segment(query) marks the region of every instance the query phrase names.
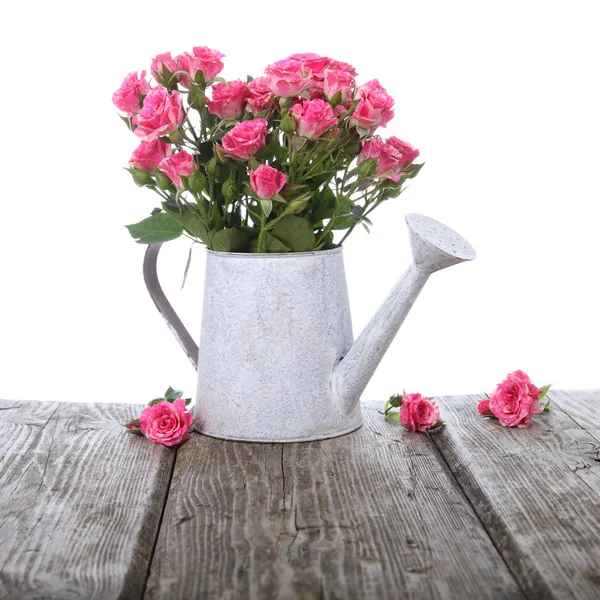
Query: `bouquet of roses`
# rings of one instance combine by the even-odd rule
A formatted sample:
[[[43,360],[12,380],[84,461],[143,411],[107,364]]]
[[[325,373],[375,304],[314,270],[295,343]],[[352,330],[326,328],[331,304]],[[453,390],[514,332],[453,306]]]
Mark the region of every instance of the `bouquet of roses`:
[[[415,177],[423,165],[414,163],[420,152],[394,136],[384,141],[376,132],[392,119],[394,102],[376,78],[358,86],[353,66],[311,53],[294,55],[269,65],[261,77],[228,81],[218,76],[223,67],[221,52],[204,47],[196,47],[190,52],[172,58],[171,53],[158,54],[151,62],[152,81],[146,78],[146,71],[129,73],[113,97],[113,102],[123,114],[122,118],[140,142],[129,160],[129,170],[136,184],[150,189],[160,196],[162,206],[153,210],[151,216],[127,228],[139,243],[160,243],[186,235],[218,252],[279,252],[325,250],[335,247],[333,231],[346,230],[340,245],[357,225],[370,226],[369,214],[386,199],[399,196],[406,180]]]

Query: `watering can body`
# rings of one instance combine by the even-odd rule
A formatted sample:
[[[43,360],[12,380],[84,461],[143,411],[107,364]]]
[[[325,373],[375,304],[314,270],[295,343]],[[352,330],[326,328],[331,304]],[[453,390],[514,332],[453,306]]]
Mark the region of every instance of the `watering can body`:
[[[360,396],[430,274],[446,266],[474,258],[475,254],[469,243],[448,228],[422,215],[409,215],[407,219],[413,253],[413,261],[358,339],[354,342],[343,260],[342,248],[315,252],[278,254],[242,254],[207,251],[202,322],[199,349],[178,319],[161,290],[156,275],[156,261],[160,245],[150,246],[146,255],[144,271],[148,289],[156,305],[198,371],[198,380],[195,409],[196,427],[203,434],[224,439],[263,442],[292,442],[325,439],[354,431],[361,426]]]

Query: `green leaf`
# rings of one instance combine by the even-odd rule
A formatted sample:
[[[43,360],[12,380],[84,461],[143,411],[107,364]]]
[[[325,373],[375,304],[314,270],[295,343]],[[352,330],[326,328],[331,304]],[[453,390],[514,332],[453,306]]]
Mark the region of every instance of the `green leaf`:
[[[335,247],[333,240],[334,239],[333,232],[330,231],[326,234],[321,242],[316,246],[315,246],[314,250],[322,250],[331,249]]]
[[[312,212],[315,221],[319,221],[330,218],[333,216],[336,204],[336,197],[333,191],[327,185],[321,190],[314,194],[312,202]]]
[[[270,200],[260,200],[260,203],[265,216],[265,218],[269,216],[272,210],[272,201]]]
[[[151,216],[143,220],[138,223],[126,226],[131,236],[135,239],[137,243],[146,244],[154,244],[166,242],[180,237],[183,232],[183,228],[181,224],[171,216],[165,213],[159,213]]]
[[[540,388],[540,393],[538,396],[538,400],[542,400],[547,394],[552,385],[553,384],[547,384]]]
[[[192,244],[189,251],[185,269],[182,284],[181,289],[182,291],[184,287],[186,282],[189,270],[191,263],[193,244]]]
[[[209,247],[211,247],[211,240],[209,231],[204,222],[200,214],[195,208],[188,204],[177,204],[172,201],[162,202],[163,209],[173,218],[180,223],[187,232],[196,237]]]
[[[549,412],[550,409],[550,405],[551,401],[549,399],[545,404],[542,411],[544,413]]]
[[[391,423],[399,423],[399,412],[391,412],[386,415],[386,420]]]
[[[336,218],[333,225],[332,229],[337,230],[347,229],[354,225],[356,221],[353,215],[347,215],[341,216]]]
[[[397,408],[401,406],[402,402],[403,396],[399,394],[395,394],[390,397],[389,402],[390,405]]]
[[[307,140],[307,138],[302,137],[295,135],[293,135],[291,141],[291,146],[293,151],[299,151],[306,144]]]
[[[240,226],[239,229],[245,233],[252,239],[254,239],[258,237],[260,233],[260,227]]]
[[[295,252],[311,251],[314,248],[316,240],[309,221],[298,216],[292,215],[286,215],[276,224],[271,233],[288,248]]]
[[[244,232],[236,228],[226,228],[212,234],[212,249],[219,252],[238,252],[246,249],[249,241],[249,236]]]
[[[166,398],[158,398],[151,400],[148,404],[148,406],[152,406],[162,402],[166,401]]]
[[[423,164],[411,164],[406,166],[403,170],[407,175],[406,179],[411,179],[417,176],[420,171],[424,165],[426,163],[421,163]]]
[[[263,244],[263,251],[269,253],[289,253],[290,249],[285,245],[282,242],[269,232],[268,231],[264,233]],[[255,241],[258,242],[258,240]]]
[[[377,159],[366,159],[361,162],[358,166],[357,171],[357,175],[359,179],[371,177],[375,173],[378,161]]]
[[[131,167],[128,170],[132,176],[134,181],[139,187],[149,186],[154,186],[154,181],[151,175],[147,171]]]
[[[174,390],[170,385],[169,387],[165,393],[165,399],[169,401],[172,401],[179,398],[182,398],[183,392],[184,391],[178,390]]]
[[[206,96],[204,92],[200,86],[192,84],[189,89],[188,100],[190,106],[199,111],[203,109],[206,104]]]
[[[192,400],[191,398],[186,398],[185,401],[186,406],[189,406]]]
[[[119,116],[127,126],[130,130],[130,131],[134,131],[136,127],[134,126],[133,125],[131,117],[126,117],[119,115]]]

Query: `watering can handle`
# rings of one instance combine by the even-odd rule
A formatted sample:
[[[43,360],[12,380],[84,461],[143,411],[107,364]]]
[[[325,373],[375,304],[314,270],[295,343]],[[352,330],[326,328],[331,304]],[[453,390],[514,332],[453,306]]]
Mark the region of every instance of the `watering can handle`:
[[[149,293],[156,307],[194,367],[197,369],[198,351],[198,347],[167,299],[162,289],[158,280],[157,269],[157,259],[162,244],[155,244],[149,245],[146,251],[144,259],[143,268],[144,279]]]

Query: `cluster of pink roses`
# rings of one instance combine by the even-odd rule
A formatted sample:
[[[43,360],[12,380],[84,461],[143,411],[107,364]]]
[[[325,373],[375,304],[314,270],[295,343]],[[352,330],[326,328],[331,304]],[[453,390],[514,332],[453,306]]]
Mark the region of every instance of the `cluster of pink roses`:
[[[551,386],[547,385],[539,388],[532,383],[529,377],[522,371],[518,370],[509,374],[496,388],[492,396],[487,399],[480,401],[477,408],[481,416],[494,417],[504,426],[529,428],[532,415],[549,411],[549,400],[542,407],[541,403]],[[440,411],[434,402],[420,394],[392,395],[381,412],[389,422],[395,423],[399,422],[407,429],[413,431],[423,431],[445,424],[439,419]],[[392,408],[399,408],[399,412],[393,412]]]
[[[231,226],[230,217],[240,206],[247,227],[248,217],[256,206],[269,217],[273,197],[280,201],[271,218],[281,217],[283,212],[300,214],[313,194],[316,198],[320,181],[333,182],[334,172],[345,171],[351,176],[344,177],[350,195],[357,189],[362,192],[370,186],[380,195],[362,196],[365,206],[399,194],[403,181],[416,175],[421,165],[413,165],[420,152],[394,135],[385,141],[375,135],[378,129],[387,125],[394,115],[394,101],[376,78],[359,86],[355,68],[350,64],[312,53],[294,54],[267,66],[263,75],[247,81],[223,79],[220,74],[224,66],[221,52],[205,47],[197,47],[176,57],[169,52],[154,56],[150,69],[155,83],[146,80],[146,71],[129,73],[113,96],[113,103],[124,114],[123,118],[140,141],[128,162],[136,184],[148,186],[167,200],[184,201],[181,192],[196,194],[190,210],[199,210],[203,199],[211,205],[223,198],[228,185],[227,212],[219,219],[204,223],[207,229]],[[318,239],[322,239],[334,226],[334,219],[314,229]],[[349,180],[357,174],[348,167],[355,158],[358,164],[369,163],[358,171],[360,187]],[[205,221],[214,211],[206,210],[197,217]],[[315,183],[315,174],[332,174]],[[300,218],[311,220],[313,214],[305,211]],[[323,222],[322,218],[315,218],[311,226]],[[313,202],[312,213],[321,214]]]
[[[531,416],[548,410],[549,402],[544,407],[539,403],[546,395],[551,385],[537,388],[523,371],[518,370],[511,373],[498,385],[490,398],[481,401],[478,406],[479,413],[483,416],[497,418],[501,425],[508,427],[520,427],[529,428]]]

